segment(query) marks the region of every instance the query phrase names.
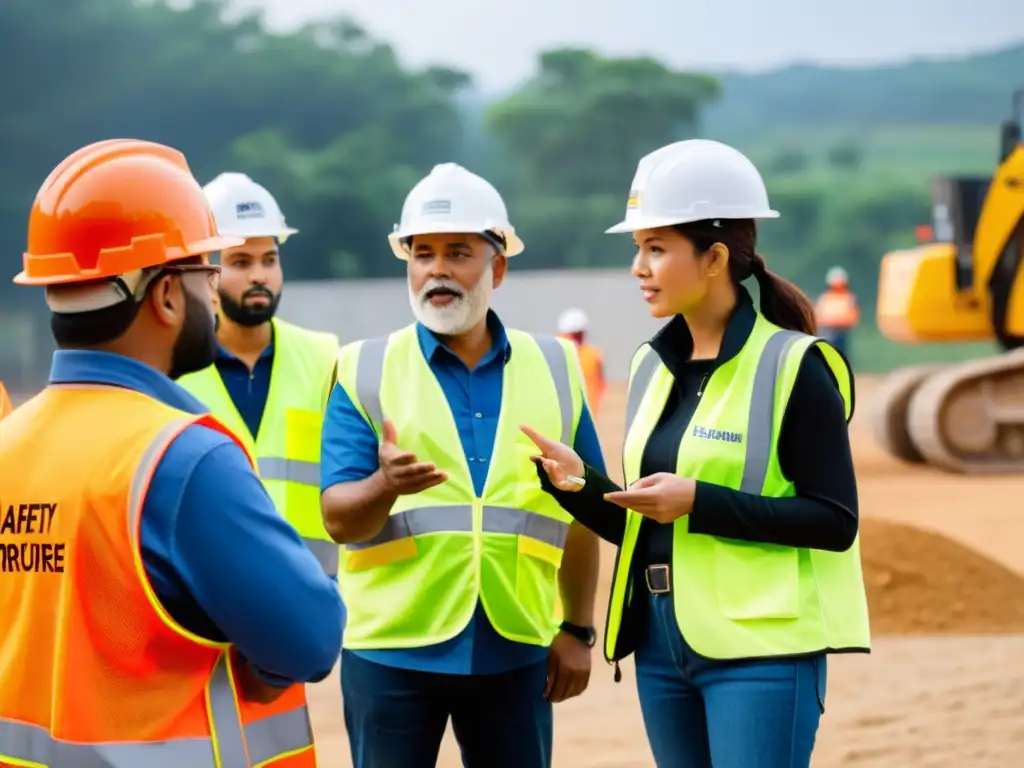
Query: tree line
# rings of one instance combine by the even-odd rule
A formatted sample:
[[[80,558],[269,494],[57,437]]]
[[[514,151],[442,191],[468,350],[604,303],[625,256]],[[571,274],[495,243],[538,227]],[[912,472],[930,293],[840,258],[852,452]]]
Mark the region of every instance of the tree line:
[[[456,161],[489,178],[505,195],[513,221],[529,245],[524,269],[628,265],[629,243],[602,233],[621,216],[636,161],[653,147],[703,133],[708,112],[722,107],[724,80],[709,74],[674,71],[652,58],[611,58],[573,47],[541,54],[536,75],[512,92],[482,104],[467,73],[448,67],[413,69],[402,66],[391,46],[370,36],[351,18],[311,24],[286,34],[268,32],[257,15],[226,19],[226,0],[199,0],[183,11],[153,0],[3,0],[0,9],[0,139],[0,242],[16,272],[31,199],[45,175],[66,153],[91,140],[129,136],[165,142],[183,150],[202,183],[224,170],[242,170],[272,190],[299,234],[285,246],[290,279],[380,277],[401,274],[402,264],[391,257],[385,241],[410,187],[437,162]],[[878,258],[889,247],[902,243],[929,214],[928,189],[923,179],[861,177],[856,146],[835,149],[835,174],[827,178],[780,172],[768,180],[773,203],[785,215],[763,229],[763,249],[775,269],[814,290],[830,263],[844,263],[863,286],[873,288]],[[0,310],[39,300],[0,279]]]

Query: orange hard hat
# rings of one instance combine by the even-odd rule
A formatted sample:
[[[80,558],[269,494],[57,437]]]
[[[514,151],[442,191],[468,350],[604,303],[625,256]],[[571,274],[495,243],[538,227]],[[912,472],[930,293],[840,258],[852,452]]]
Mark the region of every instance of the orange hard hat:
[[[38,192],[29,218],[27,250],[23,256],[24,269],[13,281],[23,285],[59,285],[114,277],[134,271],[243,244],[242,238],[219,237],[209,204],[198,181],[194,178],[182,153],[168,146],[141,140],[117,139],[93,143],[71,154],[51,172]]]

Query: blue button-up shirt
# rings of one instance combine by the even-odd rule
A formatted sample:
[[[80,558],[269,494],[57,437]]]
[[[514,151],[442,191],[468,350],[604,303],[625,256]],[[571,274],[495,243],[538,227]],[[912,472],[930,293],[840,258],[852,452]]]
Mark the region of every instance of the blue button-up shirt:
[[[495,440],[502,399],[503,369],[513,352],[503,326],[492,311],[488,320],[493,339],[493,346],[472,371],[429,330],[417,323],[417,334],[420,346],[446,397],[454,417],[477,494],[483,492]],[[497,634],[479,603],[468,626],[456,637],[438,644],[414,649],[355,651],[358,655],[381,664],[415,670],[453,674],[497,674],[544,660],[548,649],[511,641]],[[378,438],[341,386],[334,386],[324,422],[321,464],[322,488],[366,478],[378,469]],[[588,409],[584,406],[573,446],[584,461],[603,472],[604,462],[595,427]]]
[[[247,364],[218,344],[215,366],[230,397],[253,438],[257,436],[269,394],[274,357],[274,345],[272,341],[259,357],[251,371]]]
[[[316,681],[328,675],[340,651],[343,611],[337,588],[291,526],[280,516],[241,448],[225,435],[202,425],[189,426],[172,442],[156,468],[145,499],[141,519],[141,552],[146,573],[161,604],[181,626],[213,641],[231,640],[251,663],[273,680],[275,676],[297,681]],[[166,376],[139,362],[116,354],[88,351],[58,351],[53,356],[50,383],[92,383],[112,385],[141,392],[188,413],[208,413],[208,408]]]

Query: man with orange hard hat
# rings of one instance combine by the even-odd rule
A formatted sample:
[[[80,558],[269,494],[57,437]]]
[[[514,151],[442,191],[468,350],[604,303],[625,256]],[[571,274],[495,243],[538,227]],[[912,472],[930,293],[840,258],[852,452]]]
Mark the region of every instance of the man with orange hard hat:
[[[206,198],[181,153],[163,145],[137,140],[109,140],[90,145],[68,156],[43,183],[31,212],[24,266],[15,283],[45,288],[56,346],[48,388],[4,419],[0,461],[0,764],[58,767],[315,768],[316,760],[303,683],[326,678],[340,653],[342,610],[336,588],[292,527],[279,516],[238,440],[171,378],[209,365],[216,349],[211,299],[218,271],[206,255],[240,241],[218,236]]]

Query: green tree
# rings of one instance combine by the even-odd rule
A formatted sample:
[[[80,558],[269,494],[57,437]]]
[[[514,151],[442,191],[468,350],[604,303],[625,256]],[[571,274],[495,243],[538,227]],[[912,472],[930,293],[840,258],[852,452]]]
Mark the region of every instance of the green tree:
[[[587,195],[597,193],[625,194],[639,157],[660,146],[695,132],[702,107],[718,96],[718,85],[713,77],[672,71],[659,62],[649,58],[613,59],[583,49],[561,49],[541,54],[538,74],[515,93],[487,108],[486,127],[502,149],[524,168],[524,178],[533,194]]]

